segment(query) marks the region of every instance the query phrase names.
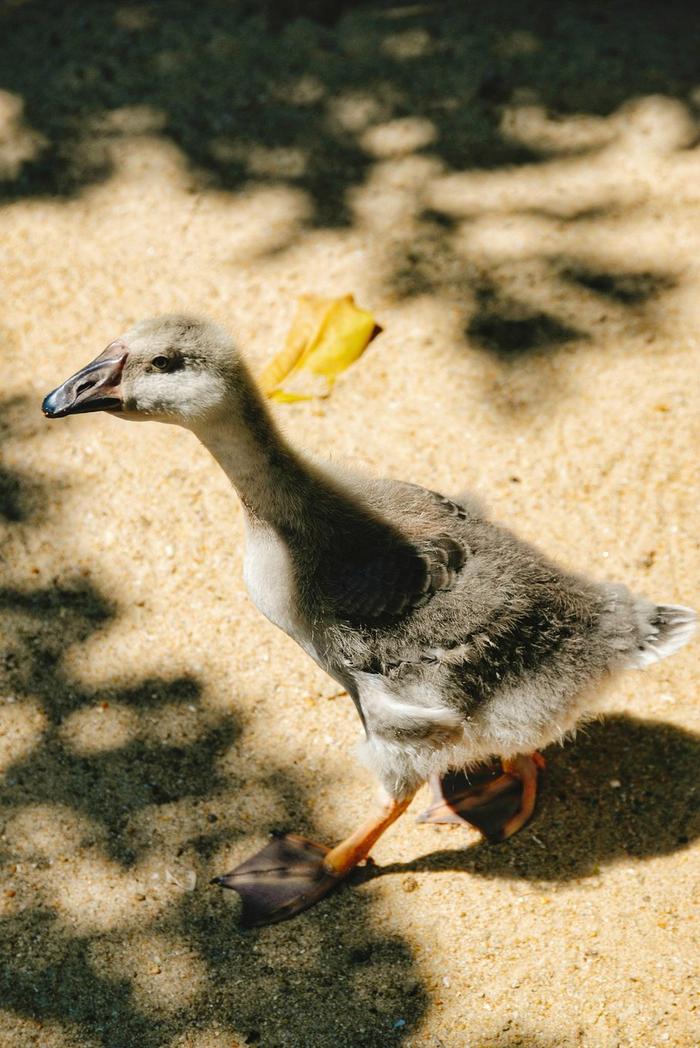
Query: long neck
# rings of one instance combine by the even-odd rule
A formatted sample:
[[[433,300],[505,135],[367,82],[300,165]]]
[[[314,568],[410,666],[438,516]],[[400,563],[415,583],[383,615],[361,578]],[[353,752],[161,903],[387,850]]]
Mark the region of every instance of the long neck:
[[[230,411],[222,413],[215,419],[192,429],[217,461],[229,478],[249,514],[280,529],[296,529],[310,512],[317,481],[279,432],[251,381],[250,387],[239,391]]]

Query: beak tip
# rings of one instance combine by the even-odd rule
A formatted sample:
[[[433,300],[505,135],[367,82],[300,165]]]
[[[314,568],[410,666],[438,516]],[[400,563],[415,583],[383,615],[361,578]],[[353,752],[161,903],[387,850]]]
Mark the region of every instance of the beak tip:
[[[55,402],[55,397],[58,390],[54,390],[45,397],[41,405],[41,409],[45,417],[49,419],[60,417],[64,413],[57,406]]]

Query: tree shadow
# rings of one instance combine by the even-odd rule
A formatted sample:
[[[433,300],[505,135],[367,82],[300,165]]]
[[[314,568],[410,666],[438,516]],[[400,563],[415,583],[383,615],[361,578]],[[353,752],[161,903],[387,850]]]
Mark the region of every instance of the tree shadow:
[[[471,342],[492,353],[505,362],[517,361],[520,356],[536,351],[549,350],[565,343],[584,340],[588,337],[585,333],[559,321],[556,317],[542,310],[535,310],[528,304],[506,296],[493,281],[482,282],[476,288],[477,307],[470,319],[467,329],[467,334]]]
[[[407,863],[367,868],[367,878],[400,872],[459,870],[483,877],[567,883],[576,879],[597,875],[603,866],[626,860],[641,860],[682,850],[700,835],[700,736],[667,723],[613,715],[582,728],[573,742],[547,752],[547,768],[543,776],[537,811],[531,825],[498,847],[481,842],[460,850],[457,830],[447,829],[456,847],[437,851]]]
[[[364,180],[373,156],[360,142],[362,131],[381,120],[420,115],[433,123],[437,132],[428,147],[451,169],[489,169],[537,160],[542,153],[502,134],[500,108],[520,92],[558,114],[610,114],[630,98],[658,93],[685,98],[696,85],[695,51],[685,4],[599,7],[572,1],[556,20],[544,9],[525,12],[510,0],[467,11],[457,0],[400,7],[387,2],[368,5],[338,0],[291,0],[263,5],[206,0],[195,7],[180,0],[132,5],[107,0],[76,9],[57,2],[24,1],[0,6],[5,47],[1,87],[23,100],[23,112],[7,111],[8,129],[25,123],[37,137],[34,158],[30,143],[6,161],[4,193],[10,198],[48,193],[70,195],[110,174],[106,140],[155,130],[174,140],[206,182],[233,191],[250,180],[291,183],[309,192],[314,222],[327,226],[348,223],[347,192]],[[252,164],[245,152],[257,146],[302,150],[305,163]],[[351,114],[334,103],[345,98],[359,102]],[[374,100],[365,113],[358,95]],[[142,107],[130,119],[124,107]]]
[[[632,271],[615,273],[601,272],[582,263],[575,263],[562,269],[562,276],[574,284],[579,285],[603,297],[625,306],[642,306],[653,301],[666,291],[673,289],[678,283],[670,274],[645,271],[637,272]]]
[[[307,787],[284,757],[262,764],[238,747],[245,730],[234,706],[225,716],[203,708],[203,681],[189,675],[128,678],[129,666],[115,666],[115,679],[94,689],[72,673],[66,658],[116,622],[120,609],[92,582],[80,577],[42,585],[23,579],[17,560],[7,559],[12,572],[0,590],[0,782],[0,855],[4,886],[0,898],[0,995],[6,1028],[14,1015],[17,1033],[39,1043],[56,1036],[118,1048],[126,1044],[154,1048],[197,1032],[249,1044],[314,1046],[400,1044],[426,1011],[427,995],[408,943],[378,926],[372,900],[352,892],[337,893],[299,921],[251,932],[237,927],[238,896],[208,885],[212,875],[223,872],[232,850],[254,851],[274,822],[294,821],[315,837]],[[23,517],[8,524],[16,537],[40,521],[46,494],[34,490]]]
[[[5,43],[0,81],[0,200],[45,196],[71,197],[111,176],[119,143],[152,135],[175,144],[185,159],[192,190],[217,189],[235,193],[261,187],[285,187],[301,195],[303,215],[266,250],[272,255],[292,246],[307,228],[340,228],[358,225],[357,194],[370,195],[375,174],[414,159],[433,165],[436,182],[462,175],[495,178],[491,186],[476,182],[458,208],[461,221],[423,184],[414,191],[413,213],[383,274],[387,290],[406,299],[429,293],[463,305],[465,341],[517,366],[530,354],[551,353],[588,337],[591,318],[577,312],[576,290],[583,289],[627,309],[671,289],[675,277],[662,273],[630,275],[613,257],[572,257],[567,273],[549,275],[558,295],[567,283],[572,293],[563,315],[522,288],[519,295],[492,259],[459,247],[459,233],[481,216],[516,215],[550,222],[553,247],[534,244],[529,256],[545,261],[571,241],[566,229],[636,209],[623,170],[616,179],[605,166],[606,150],[636,121],[644,138],[649,113],[620,119],[631,100],[656,100],[663,152],[673,153],[693,145],[680,125],[690,121],[697,79],[694,34],[688,30],[687,4],[595,5],[571,0],[555,19],[545,8],[526,11],[511,0],[468,9],[455,0],[400,7],[388,2],[363,5],[339,0],[289,0],[280,4],[207,0],[195,6],[180,0],[132,4],[111,0],[81,6],[27,1],[0,5],[0,37]],[[493,187],[518,179],[525,172],[518,203],[504,205]],[[0,486],[10,513],[21,513],[12,477]],[[585,172],[590,190],[579,200],[580,173]],[[651,329],[658,317],[649,311],[644,321]]]
[[[0,521],[9,524],[17,524],[32,519],[36,524],[45,517],[46,503],[41,486],[25,472],[0,464]],[[21,396],[0,398],[0,447],[4,444],[10,434],[18,429],[18,421],[27,415],[28,398]]]
[[[256,186],[284,186],[301,192],[309,206],[306,220],[289,235],[288,247],[305,227],[344,228],[357,222],[352,198],[377,168],[409,158],[435,160],[443,173],[513,174],[530,165],[537,179],[551,176],[553,155],[592,163],[604,144],[560,148],[503,134],[504,110],[536,104],[552,126],[577,113],[612,116],[631,98],[657,94],[686,101],[697,82],[697,55],[686,4],[594,5],[577,2],[530,11],[510,0],[477,7],[454,2],[364,7],[330,2],[267,4],[213,2],[70,5],[29,1],[1,4],[0,199],[71,198],[113,173],[115,145],[150,134],[174,143],[186,158],[192,190],[214,187],[233,193]],[[37,823],[39,809],[72,813],[89,870],[107,868],[134,893],[119,925],[94,929],[52,901],[52,882],[60,877],[40,846],[15,854],[11,833],[1,840],[10,886],[0,923],[4,958],[0,988],[5,1014],[12,1010],[41,1044],[42,1024],[61,1023],[78,1039],[148,1047],[214,1027],[266,1046],[388,1045],[409,1039],[429,1001],[408,943],[381,930],[371,898],[351,890],[336,893],[298,921],[248,933],[236,927],[236,897],[204,886],[227,848],[254,849],[270,826],[268,803],[294,815],[309,812],[310,799],[292,767],[221,762],[245,729],[236,716],[199,718],[203,681],[191,676],[156,677],[92,690],[73,677],[62,662],[66,646],[79,647],[114,622],[120,610],[95,586],[81,579],[37,587],[13,570],[0,595],[3,624],[2,686],[29,744],[10,760],[0,808],[3,828]],[[681,849],[698,834],[694,786],[698,753],[696,737],[667,725],[611,717],[552,755],[534,828],[502,846],[449,850],[379,871],[455,869],[486,877],[565,883],[621,858],[644,858]],[[508,363],[587,338],[585,317],[574,322],[518,294],[495,265],[459,248],[459,233],[495,205],[478,200],[458,216],[416,195],[416,218],[386,270],[386,286],[403,298],[429,294],[462,300],[468,340]],[[645,268],[634,274],[613,259],[580,257],[565,236],[632,206],[603,189],[592,200],[568,200],[566,213],[534,195],[511,210],[556,232],[547,246],[531,248],[537,259],[554,259],[564,282],[630,310],[651,306],[672,288],[674,277]],[[4,468],[0,476],[0,517],[14,531],[43,522],[47,494],[24,471]],[[196,871],[198,888],[171,899],[147,888],[143,907],[138,873],[150,861]],[[379,127],[417,118],[430,133],[384,157],[369,140]],[[150,729],[151,720],[191,706],[199,722],[195,736],[165,742]],[[167,944],[161,973],[153,973],[153,996],[142,990],[141,956],[152,935]],[[186,1004],[157,994],[157,979],[181,969],[181,994],[190,983],[200,986]],[[105,747],[103,721],[125,737]],[[247,823],[239,819],[241,796],[251,801]],[[17,402],[4,405],[14,430]],[[176,960],[191,948],[192,968]],[[164,815],[175,815],[167,832],[159,828]],[[76,886],[90,895],[88,876]],[[565,184],[569,169],[555,169]]]
[[[377,98],[379,109],[399,116],[409,112],[429,112],[441,120],[445,148],[464,155],[452,138],[458,128],[463,146],[479,142],[478,163],[489,166],[532,156],[528,150],[505,143],[486,112],[494,105],[492,62],[479,54],[480,36],[493,36],[494,28],[485,23],[464,39],[465,22],[456,5],[446,5],[455,27],[462,32],[461,46],[476,63],[455,76],[455,63],[443,60],[452,43],[443,5],[424,5],[419,13],[336,2],[269,4],[206,2],[195,8],[181,0],[133,5],[106,1],[74,11],[59,3],[30,2],[2,6],[3,36],[9,45],[3,58],[3,88],[24,101],[21,112],[9,112],[9,124],[31,128],[8,157],[3,191],[6,198],[51,194],[71,195],[111,174],[109,143],[125,134],[157,131],[172,139],[182,150],[203,183],[234,191],[250,181],[293,184],[307,192],[312,203],[312,223],[334,226],[352,221],[347,206],[347,191],[364,180],[371,162],[351,126],[333,117],[332,99],[361,89]],[[465,123],[450,104],[462,92],[477,116],[465,140]],[[435,43],[425,55],[421,42],[426,23]],[[249,152],[258,147],[282,153],[260,155],[251,167]],[[303,153],[303,162],[296,162],[282,151],[293,149]],[[44,55],[41,76],[36,68],[37,51]],[[401,34],[408,34],[408,50],[401,45]]]

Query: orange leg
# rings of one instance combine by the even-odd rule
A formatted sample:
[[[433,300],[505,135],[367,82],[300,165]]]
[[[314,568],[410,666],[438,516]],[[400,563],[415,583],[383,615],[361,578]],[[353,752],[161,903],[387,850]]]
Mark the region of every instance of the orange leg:
[[[388,798],[383,801],[377,814],[370,818],[348,837],[328,852],[323,861],[324,868],[334,876],[342,877],[369,855],[371,848],[390,825],[400,817],[410,804],[412,796],[399,801]]]

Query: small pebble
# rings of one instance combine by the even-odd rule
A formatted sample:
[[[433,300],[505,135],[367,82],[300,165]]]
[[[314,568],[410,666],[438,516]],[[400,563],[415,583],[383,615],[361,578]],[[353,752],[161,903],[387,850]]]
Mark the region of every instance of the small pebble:
[[[617,779],[612,779],[609,783],[610,787],[614,789],[618,789],[621,788],[621,781]]]
[[[167,871],[166,876],[167,880],[188,892],[193,891],[196,886],[197,880],[197,873],[193,870],[187,870],[185,871],[180,871],[176,874],[171,871]]]
[[[195,889],[197,882],[197,873],[193,870],[187,870],[183,876],[182,881],[182,885],[185,891],[190,892]]]

